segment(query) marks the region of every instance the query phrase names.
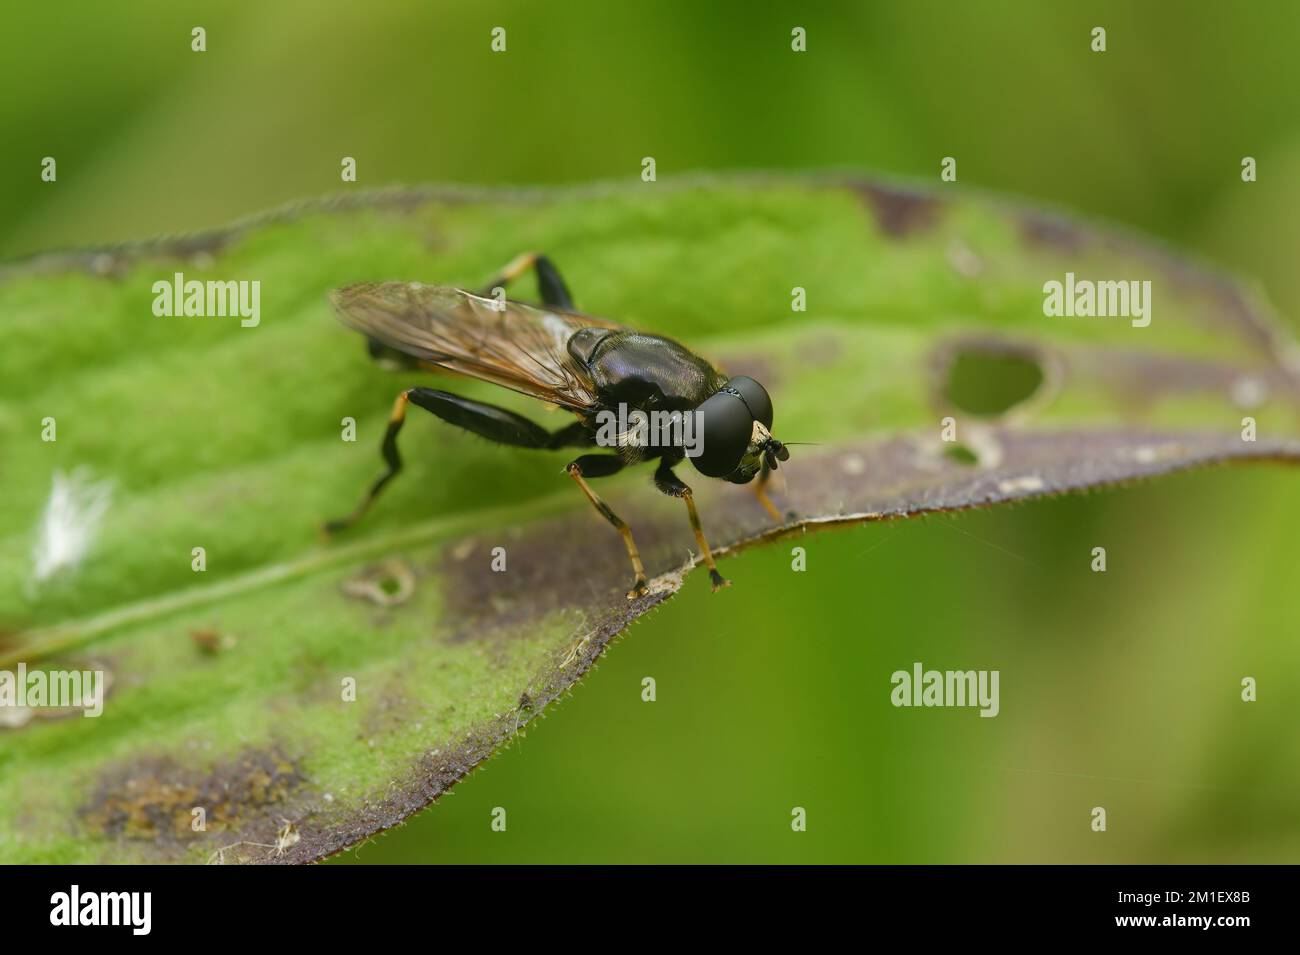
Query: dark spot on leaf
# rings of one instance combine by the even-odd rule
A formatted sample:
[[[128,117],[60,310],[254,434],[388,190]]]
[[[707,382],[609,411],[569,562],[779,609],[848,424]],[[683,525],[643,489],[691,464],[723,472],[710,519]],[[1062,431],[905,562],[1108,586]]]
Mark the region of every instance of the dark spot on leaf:
[[[225,650],[229,649],[235,645],[235,638],[229,634],[224,634],[218,630],[207,628],[191,629],[189,636],[199,651],[210,656],[214,656]]]
[[[719,356],[718,363],[728,376],[746,375],[762,383],[770,392],[780,379],[775,367],[768,358],[750,354],[729,354]]]
[[[860,182],[855,185],[856,190],[867,202],[882,232],[892,238],[902,238],[926,230],[937,224],[943,201],[932,195],[897,186]]]
[[[1087,233],[1080,225],[1066,218],[1036,211],[1028,211],[1021,214],[1020,220],[1022,236],[1028,245],[1045,247],[1055,251],[1071,253],[1081,250],[1087,243]]]
[[[526,626],[554,611],[590,605],[592,599],[626,591],[632,573],[617,533],[595,513],[579,510],[529,528],[528,532],[505,537],[499,540],[477,539],[444,550],[436,576],[443,583],[447,612],[444,618],[455,626],[447,638],[455,642],[509,634],[515,627]],[[499,545],[506,549],[506,571],[492,571],[492,550]]]
[[[304,782],[297,765],[280,751],[249,750],[206,771],[187,766],[170,756],[146,757],[105,770],[80,815],[88,827],[106,836],[166,845],[191,842],[203,838],[205,833],[192,830],[193,810],[198,807],[205,809],[207,833],[234,831],[267,815],[266,808],[283,803]]]

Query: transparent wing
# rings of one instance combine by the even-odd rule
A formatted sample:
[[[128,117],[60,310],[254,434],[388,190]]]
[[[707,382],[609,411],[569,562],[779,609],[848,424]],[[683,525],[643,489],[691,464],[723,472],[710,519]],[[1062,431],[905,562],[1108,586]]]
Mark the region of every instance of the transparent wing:
[[[332,292],[330,299],[345,323],[363,334],[431,366],[494,383],[575,411],[588,411],[596,405],[595,388],[585,368],[568,354],[567,343],[572,334],[585,327],[621,327],[601,319],[512,302],[503,303],[458,289],[410,283],[391,282],[355,284]]]

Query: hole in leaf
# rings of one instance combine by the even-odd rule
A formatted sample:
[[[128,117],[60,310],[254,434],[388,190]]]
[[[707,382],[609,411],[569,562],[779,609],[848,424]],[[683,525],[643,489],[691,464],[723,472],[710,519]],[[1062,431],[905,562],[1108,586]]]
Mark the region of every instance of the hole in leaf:
[[[1043,384],[1044,374],[1037,357],[1028,352],[994,347],[980,347],[966,345],[957,350],[948,364],[944,395],[949,404],[962,411],[981,417],[997,417],[1033,396]]]
[[[958,463],[968,466],[976,466],[979,462],[978,455],[968,447],[966,445],[953,443],[944,449],[944,456]]]
[[[367,568],[356,577],[343,583],[342,588],[347,595],[367,600],[378,605],[388,607],[397,606],[408,601],[415,589],[415,578],[411,567],[403,560],[393,559],[380,566]]]

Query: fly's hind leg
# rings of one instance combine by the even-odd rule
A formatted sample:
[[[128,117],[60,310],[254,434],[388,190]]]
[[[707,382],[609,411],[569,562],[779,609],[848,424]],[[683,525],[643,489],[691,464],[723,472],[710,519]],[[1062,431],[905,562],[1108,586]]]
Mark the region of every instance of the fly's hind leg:
[[[545,255],[529,252],[518,256],[505,266],[492,281],[477,293],[483,297],[493,297],[497,288],[504,288],[510,282],[518,278],[531,268],[536,272],[539,292],[542,304],[565,310],[573,310],[575,306],[566,284],[552,261]]]
[[[327,521],[324,525],[325,534],[333,534],[345,529],[360,519],[380,492],[401,469],[402,462],[397,445],[397,437],[404,423],[408,402],[409,391],[402,391],[395,400],[381,447],[381,455],[386,465],[386,470],[371,486],[366,494],[350,515]]]
[[[713,592],[730,585],[730,581],[723,577],[717,569],[712,553],[705,537],[694,500],[692,490],[674,474],[672,468],[676,462],[664,459],[656,471],[654,477],[656,487],[665,494],[683,499],[686,504],[691,525],[703,559],[708,568]]]
[[[421,387],[404,390],[395,400],[381,447],[381,452],[386,468],[350,515],[326,522],[325,533],[334,533],[350,526],[362,517],[382,490],[402,468],[403,464],[397,445],[397,439],[405,420],[408,405],[412,403],[432,413],[451,424],[498,443],[522,448],[549,449],[590,442],[581,440],[587,435],[579,422],[552,433],[528,419],[511,411],[446,392]]]
[[[503,289],[530,269],[534,270],[537,276],[539,294],[542,305],[573,312],[576,308],[571,293],[553,262],[545,255],[531,252],[527,252],[518,256],[501,269],[494,279],[475,293],[481,297],[495,299],[497,288]],[[373,338],[368,338],[367,347],[371,358],[384,367],[396,370],[413,370],[420,366],[420,360],[384,344]]]
[[[578,457],[565,468],[567,472],[598,511],[620,533],[628,553],[635,575],[633,587],[627,594],[628,600],[643,596],[648,592],[646,574],[630,528],[591,488],[584,478],[609,476],[623,469],[624,461],[616,455],[605,455],[591,454]]]

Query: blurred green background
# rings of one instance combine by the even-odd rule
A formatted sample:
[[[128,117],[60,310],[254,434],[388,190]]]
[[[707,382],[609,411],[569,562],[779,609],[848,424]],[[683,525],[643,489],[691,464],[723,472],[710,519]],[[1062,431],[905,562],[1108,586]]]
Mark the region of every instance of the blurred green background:
[[[660,181],[698,170],[856,168],[936,181],[942,156],[957,157],[960,186],[1017,193],[1146,231],[1259,282],[1294,330],[1300,310],[1300,65],[1300,19],[1291,0],[1254,3],[831,2],[797,5],[572,2],[196,3],[137,0],[121,8],[90,2],[8,5],[0,34],[0,256],[203,229],[297,198],[405,182],[550,183],[638,178],[642,156],[656,157]],[[621,640],[576,692],[515,746],[404,827],[344,856],[351,861],[568,862],[1297,861],[1300,857],[1300,648],[1300,500],[1294,471],[1251,468],[1211,471],[1084,497],[810,536],[807,573],[791,573],[789,544],[744,554],[724,568],[739,586],[713,597],[700,580]],[[889,705],[889,674],[918,660],[938,668],[999,668],[1002,715],[989,721],[967,710],[898,710]],[[1259,702],[1239,702],[1241,677],[1259,679]],[[1090,573],[1090,549],[1107,546],[1108,573]],[[359,183],[340,183],[341,157],[357,158]],[[57,157],[58,183],[40,182],[41,157]],[[1108,832],[1089,831],[1091,807],[1108,808]],[[807,29],[808,52],[790,53],[791,27]],[[1108,29],[1107,53],[1090,52],[1092,27]],[[791,832],[791,807],[807,808],[808,832]],[[1255,156],[1260,181],[1241,183],[1240,162]],[[192,27],[207,29],[207,53],[190,52]],[[507,53],[489,51],[494,26],[507,28]],[[508,808],[507,832],[489,830],[494,806]],[[658,702],[641,702],[642,677],[657,679]]]

